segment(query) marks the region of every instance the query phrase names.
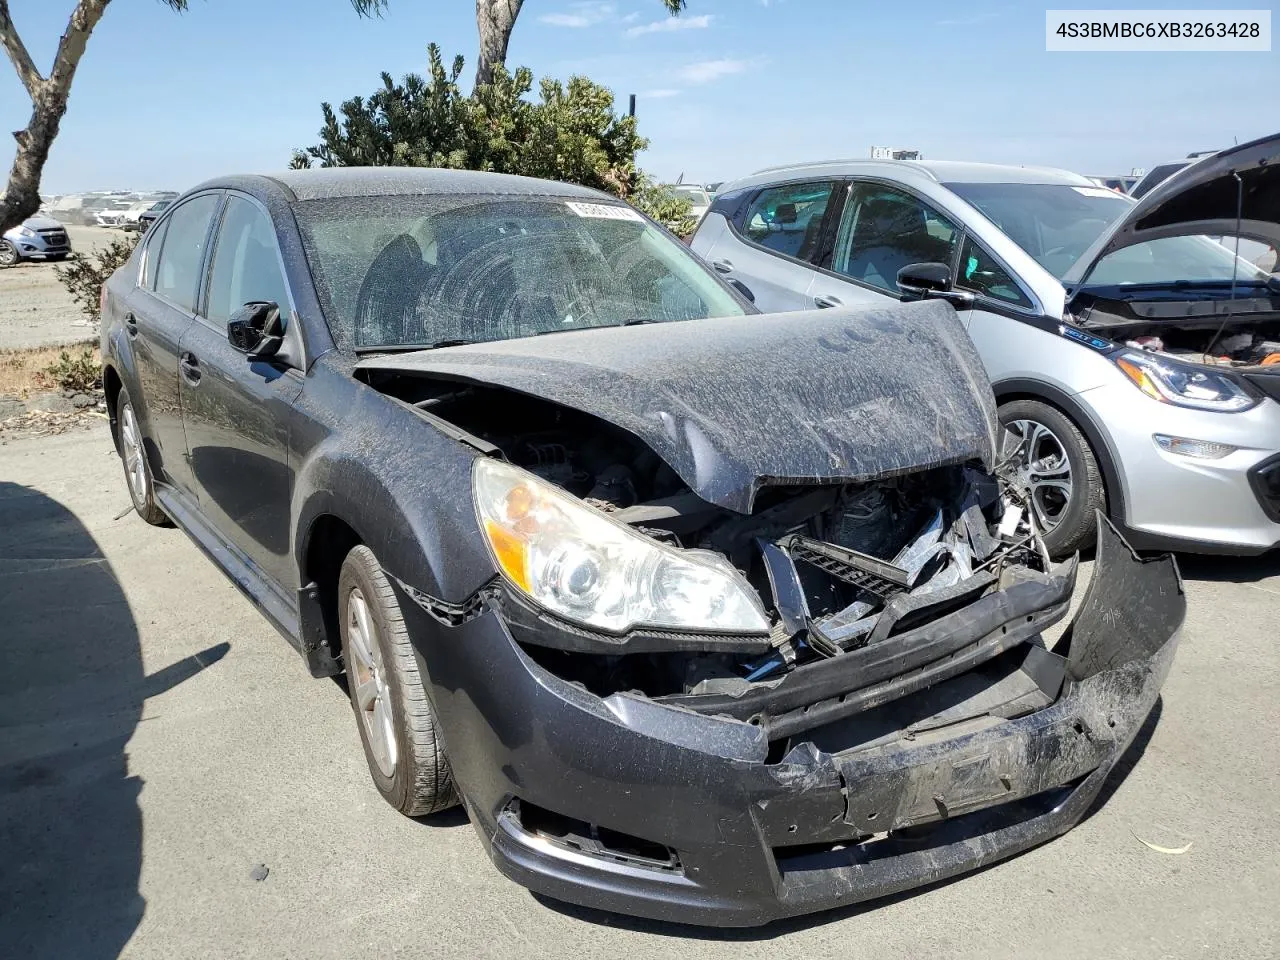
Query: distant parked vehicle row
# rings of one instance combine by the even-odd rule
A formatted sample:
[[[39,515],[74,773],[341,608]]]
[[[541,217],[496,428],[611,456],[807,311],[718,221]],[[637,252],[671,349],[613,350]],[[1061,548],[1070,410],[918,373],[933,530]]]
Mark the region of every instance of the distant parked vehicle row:
[[[1052,552],[1062,556],[1092,541],[1098,508],[1122,523],[1134,545],[1246,554],[1280,548],[1280,278],[1233,253],[1237,232],[1256,248],[1280,250],[1280,134],[1199,161],[1137,202],[1064,170],[961,163],[849,161],[774,168],[724,187],[690,244],[721,276],[744,284],[765,312],[843,307],[933,297],[954,303],[981,355],[1012,439],[1007,452],[1033,500],[1037,521]]]

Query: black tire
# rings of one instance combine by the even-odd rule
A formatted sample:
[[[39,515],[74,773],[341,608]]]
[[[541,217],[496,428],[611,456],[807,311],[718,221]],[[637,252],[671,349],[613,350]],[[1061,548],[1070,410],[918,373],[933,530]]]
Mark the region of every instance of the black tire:
[[[167,526],[171,521],[156,502],[152,473],[145,451],[145,443],[127,390],[122,387],[117,398],[116,413],[117,433],[116,444],[125,472],[126,486],[129,491],[135,510],[144,521],[152,525]],[[138,440],[139,463],[135,474],[127,437],[127,429],[135,430]]]
[[[422,679],[419,661],[409,638],[396,597],[373,552],[363,545],[353,548],[344,560],[339,577],[338,611],[348,692],[373,782],[388,804],[407,816],[416,817],[439,812],[458,804],[458,795]],[[396,749],[393,773],[388,775],[380,767],[357,692],[361,668],[351,650],[351,602],[357,589],[369,613],[380,653],[381,683],[389,697]]]
[[[1069,465],[1072,485],[1070,496],[1058,515],[1057,523],[1043,535],[1046,547],[1053,558],[1061,558],[1093,545],[1096,538],[1096,511],[1101,510],[1106,514],[1106,493],[1097,459],[1088,441],[1073,421],[1056,407],[1037,400],[1016,400],[999,406],[1000,423],[1007,425],[1020,421],[1042,425],[1057,439]]]

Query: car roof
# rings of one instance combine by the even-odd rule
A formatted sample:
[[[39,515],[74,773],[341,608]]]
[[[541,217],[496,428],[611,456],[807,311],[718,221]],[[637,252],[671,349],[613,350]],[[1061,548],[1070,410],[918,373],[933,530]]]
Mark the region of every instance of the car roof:
[[[343,167],[285,171],[264,175],[238,175],[209,180],[192,189],[239,189],[254,195],[274,193],[290,201],[306,201],[331,198],[442,194],[477,194],[572,197],[617,201],[616,197],[587,187],[533,178],[485,172],[415,167]]]
[[[721,193],[758,184],[804,176],[833,177],[853,176],[880,177],[901,181],[917,181],[979,183],[1019,183],[1082,186],[1092,186],[1091,182],[1083,176],[1058,168],[955,161],[891,160],[864,160],[850,159],[786,165],[768,168],[721,188]]]

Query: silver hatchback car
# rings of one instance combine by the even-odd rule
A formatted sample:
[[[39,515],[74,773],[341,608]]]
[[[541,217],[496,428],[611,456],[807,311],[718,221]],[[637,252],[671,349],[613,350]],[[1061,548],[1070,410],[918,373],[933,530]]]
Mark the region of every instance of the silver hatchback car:
[[[799,310],[931,297],[948,298],[959,312],[986,365],[1006,425],[1009,460],[1028,489],[1050,549],[1061,555],[1091,543],[1096,509],[1107,511],[1137,547],[1255,555],[1280,546],[1280,278],[1228,249],[1236,236],[1280,248],[1280,135],[1231,149],[1177,173],[1138,203],[1063,170],[962,163],[848,161],[775,168],[725,186],[698,228],[691,247],[723,275],[747,288],[763,311]]]

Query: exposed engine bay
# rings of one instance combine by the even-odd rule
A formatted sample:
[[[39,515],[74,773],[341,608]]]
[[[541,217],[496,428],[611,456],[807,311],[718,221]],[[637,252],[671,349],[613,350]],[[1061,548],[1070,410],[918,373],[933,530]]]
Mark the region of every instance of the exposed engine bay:
[[[381,386],[418,409],[494,446],[508,460],[656,541],[683,549],[717,552],[742,573],[758,593],[773,626],[768,638],[748,639],[727,653],[724,638],[702,644],[688,636],[672,651],[610,655],[527,644],[526,651],[544,666],[600,695],[636,689],[649,696],[734,694],[775,681],[805,664],[839,657],[886,640],[963,607],[1018,580],[1047,577],[1051,567],[1026,504],[1012,485],[988,474],[980,462],[956,463],[864,483],[765,486],[749,516],[708,502],[690,490],[673,469],[636,436],[586,413],[498,388],[404,376]]]

